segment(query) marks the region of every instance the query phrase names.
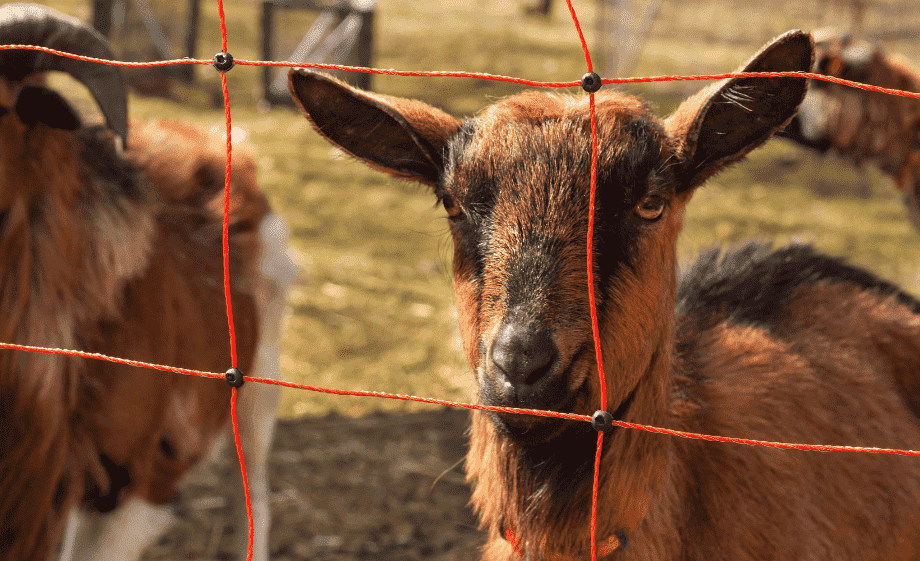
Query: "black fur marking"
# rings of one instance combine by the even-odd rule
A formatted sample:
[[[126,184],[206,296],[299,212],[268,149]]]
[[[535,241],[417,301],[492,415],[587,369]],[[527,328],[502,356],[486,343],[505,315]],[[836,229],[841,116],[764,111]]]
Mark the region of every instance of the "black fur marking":
[[[634,118],[626,126],[632,142],[630,148],[615,156],[606,166],[601,164],[612,159],[608,156],[598,161],[597,198],[595,217],[595,257],[600,285],[608,287],[622,266],[630,266],[638,238],[645,221],[633,214],[633,209],[654,186],[674,184],[673,173],[662,161],[661,139],[665,137],[660,125],[647,117]],[[603,299],[598,301],[599,313],[603,311]]]
[[[59,481],[56,487],[52,505],[55,511],[60,512],[63,507],[64,507],[66,499],[70,489],[70,474],[65,474]]]
[[[714,249],[700,256],[694,264],[681,275],[678,290],[677,308],[678,316],[691,316],[704,323],[723,319],[740,324],[754,325],[773,332],[782,320],[784,309],[799,287],[820,284],[849,283],[884,296],[890,296],[920,315],[920,302],[894,285],[866,271],[847,264],[843,260],[820,254],[809,245],[791,245],[772,251],[767,245],[749,242],[724,253],[719,249]]]
[[[564,419],[546,418],[546,422],[539,425],[538,432],[543,433],[555,433],[551,440],[533,434],[525,445],[513,447],[519,469],[528,474],[528,478],[541,483],[526,500],[535,508],[537,504],[547,502],[558,505],[569,504],[580,504],[589,498],[590,488],[583,485],[584,480],[590,481],[593,472],[597,440],[597,433],[589,423]],[[613,414],[614,419],[622,420],[632,402],[633,391]],[[511,436],[496,414],[487,412],[500,434]],[[610,454],[616,438],[608,436],[604,439],[602,454]]]
[[[466,151],[475,135],[477,130],[476,120],[468,119],[461,126],[458,130],[448,141],[443,155],[444,165],[444,171],[435,191],[439,201],[447,192],[445,185],[445,180],[452,175],[458,161]]]
[[[444,204],[445,198],[450,197],[455,204],[461,204],[461,216],[449,218],[452,230],[466,259],[472,263],[476,278],[482,279],[483,268],[482,253],[478,239],[478,230],[484,218],[491,210],[490,188],[484,187],[479,194],[484,200],[475,202],[474,197],[465,196],[470,189],[468,184],[479,185],[487,185],[485,178],[477,180],[464,180],[462,186],[452,185],[448,188],[447,181],[453,176],[459,162],[476,132],[476,122],[468,119],[448,142],[444,156],[444,170],[435,188],[438,204]]]
[[[176,456],[176,451],[168,435],[164,435],[160,440],[159,445],[161,454],[165,458],[170,459],[174,459]]]

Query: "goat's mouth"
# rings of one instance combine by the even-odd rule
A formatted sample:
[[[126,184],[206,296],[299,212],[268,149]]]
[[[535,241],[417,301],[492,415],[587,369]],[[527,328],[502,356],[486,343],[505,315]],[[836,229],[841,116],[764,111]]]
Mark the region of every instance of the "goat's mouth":
[[[519,442],[526,443],[536,443],[550,441],[579,421],[551,416],[547,416],[523,413],[517,413],[490,411],[488,413],[493,424],[498,432]],[[581,392],[574,392],[568,396],[566,400],[558,406],[547,408],[521,407],[526,408],[565,413],[573,412],[580,403],[585,400]],[[484,404],[499,407],[508,407],[510,406],[488,403]]]
[[[536,388],[513,387],[486,371],[480,376],[479,393],[483,405],[501,407],[570,413],[586,411],[591,400],[587,381],[592,373],[590,357],[579,351],[572,358],[564,368],[548,374],[546,379]],[[489,411],[490,418],[498,431],[519,441],[534,442],[550,440],[577,421],[557,417],[520,413]],[[573,380],[578,385],[572,389]]]

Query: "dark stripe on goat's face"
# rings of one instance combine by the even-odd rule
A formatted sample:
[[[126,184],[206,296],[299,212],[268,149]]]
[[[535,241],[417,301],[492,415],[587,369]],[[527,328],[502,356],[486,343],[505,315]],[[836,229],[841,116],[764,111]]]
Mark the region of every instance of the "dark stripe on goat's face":
[[[672,198],[674,179],[667,161],[663,157],[663,144],[665,136],[658,123],[645,117],[636,117],[625,124],[626,134],[630,142],[627,146],[621,145],[613,153],[601,151],[598,166],[597,189],[598,193],[595,214],[595,240],[594,249],[600,286],[611,286],[621,265],[631,265],[636,253],[638,239],[650,224],[632,212],[642,198],[650,194],[656,194],[665,199]],[[604,308],[603,293],[598,303],[600,312]]]
[[[574,407],[573,398],[593,367],[593,355],[582,361],[582,351],[591,332],[587,296],[586,249],[590,187],[591,145],[589,114],[586,99],[530,93],[503,100],[463,126],[449,144],[444,176],[436,191],[452,216],[450,222],[455,244],[454,270],[462,325],[469,326],[463,336],[469,360],[478,372],[481,397],[485,403],[537,408]],[[614,94],[597,98],[599,147],[594,253],[599,313],[604,313],[606,289],[636,260],[638,241],[655,225],[635,215],[634,207],[652,191],[666,200],[674,194],[666,162],[671,149],[659,124],[640,102]],[[498,329],[511,321],[523,332],[547,331],[558,349],[549,365],[546,386],[525,396],[508,389],[492,372],[489,350]],[[533,423],[533,419],[520,417],[520,422]]]

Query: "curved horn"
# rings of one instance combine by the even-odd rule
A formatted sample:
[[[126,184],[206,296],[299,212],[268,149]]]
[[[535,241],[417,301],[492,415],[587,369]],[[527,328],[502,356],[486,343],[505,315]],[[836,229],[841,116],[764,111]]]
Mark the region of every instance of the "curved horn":
[[[86,86],[97,102],[109,127],[124,141],[127,135],[127,97],[125,83],[118,67],[78,60],[33,50],[11,50],[0,51],[0,74],[12,81],[19,81],[33,73],[47,71],[60,71],[68,73]],[[12,44],[33,45],[93,58],[114,59],[113,54],[106,39],[96,31],[78,20],[46,7],[30,4],[8,4],[0,7],[0,44]]]

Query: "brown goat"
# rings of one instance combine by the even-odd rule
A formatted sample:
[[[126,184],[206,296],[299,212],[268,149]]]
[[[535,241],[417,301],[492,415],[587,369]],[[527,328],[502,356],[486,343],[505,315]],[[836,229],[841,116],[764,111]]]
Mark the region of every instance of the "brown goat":
[[[893,180],[898,190],[902,192],[914,226],[920,229],[920,100],[859,89],[815,79],[797,115],[780,135],[822,152],[832,149],[859,166],[870,161]],[[920,74],[900,57],[886,54],[877,47],[848,35],[838,36],[829,30],[822,30],[816,44],[815,73],[877,86],[920,93]]]
[[[660,122],[640,100],[604,89],[596,95],[599,147],[594,254],[599,318],[609,411],[618,419],[688,431],[771,440],[908,448],[920,448],[920,303],[886,282],[802,245],[773,250],[755,244],[705,255],[677,282],[675,247],[685,206],[697,186],[765,141],[791,118],[808,89],[806,79],[735,78],[712,85],[683,103],[672,116]],[[290,91],[321,135],[374,167],[431,186],[446,210],[454,244],[454,283],[466,355],[476,375],[480,403],[591,415],[598,408],[600,391],[587,299],[586,246],[591,150],[588,98],[529,92],[503,99],[464,123],[420,102],[362,92],[314,72],[291,71]],[[820,454],[710,443],[617,428],[605,438],[600,470],[598,530],[600,558],[639,560],[907,560],[920,558],[920,463],[917,459],[863,454]],[[596,434],[589,423],[508,413],[474,412],[467,468],[475,487],[472,500],[488,533],[484,560],[589,560],[591,487]],[[804,71],[811,68],[813,49],[810,35],[791,31],[765,47],[742,71]],[[517,546],[504,538],[512,530]]]
[[[123,152],[118,148],[127,131],[125,92],[117,69],[70,62],[31,51],[3,51],[0,62],[0,342],[71,349],[199,370],[223,371],[230,367],[230,347],[223,293],[221,245],[225,152],[220,138],[179,122],[135,124]],[[102,361],[2,349],[0,363],[0,560],[47,560],[66,534],[60,559],[132,560],[166,527],[179,478],[201,460],[229,420],[230,389],[225,382],[154,371]],[[237,153],[231,190],[230,263],[239,366],[247,375],[277,377],[279,323],[290,273],[283,222],[273,214],[255,183],[253,160]],[[253,483],[258,559],[267,560],[268,493],[265,462],[272,435],[278,389],[253,383],[240,390],[241,429]],[[0,9],[0,43],[35,44],[110,59],[104,40],[78,22],[41,6],[7,5]],[[85,83],[100,105],[109,127],[85,127],[64,99],[43,84],[47,70],[64,70]]]

